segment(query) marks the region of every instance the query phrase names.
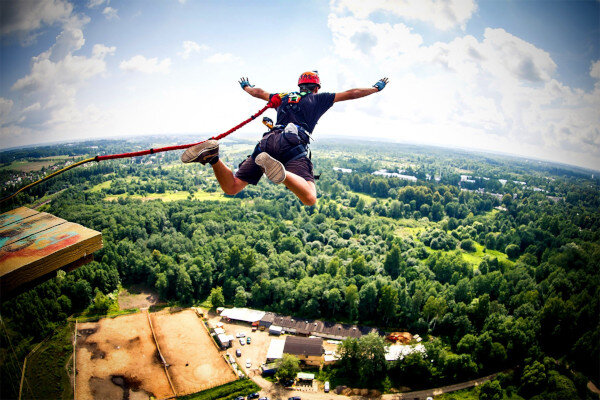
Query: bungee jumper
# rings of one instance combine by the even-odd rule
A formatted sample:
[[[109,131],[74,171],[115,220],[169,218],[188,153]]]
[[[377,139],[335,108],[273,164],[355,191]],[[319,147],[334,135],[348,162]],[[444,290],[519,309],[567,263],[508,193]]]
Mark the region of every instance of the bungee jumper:
[[[69,170],[87,163],[149,155],[162,152],[187,149],[180,158],[184,163],[197,162],[203,164],[210,163],[222,189],[226,194],[234,195],[240,192],[248,183],[256,185],[264,172],[273,183],[283,183],[306,205],[314,205],[316,201],[315,179],[308,146],[311,139],[311,133],[320,117],[336,102],[360,98],[380,91],[386,86],[388,79],[383,77],[370,88],[353,89],[338,93],[318,93],[320,87],[320,80],[316,71],[302,73],[298,82],[300,92],[270,94],[249,84],[248,78],[242,78],[239,83],[244,91],[257,98],[268,101],[265,106],[245,120],[228,130],[201,142],[177,145],[119,154],[99,155],[76,162],[22,187],[13,193],[0,199],[1,204],[14,198],[20,193]],[[270,129],[257,145],[252,155],[242,163],[235,175],[218,157],[218,141],[252,121],[269,109],[274,107],[277,111],[277,125],[273,125],[269,118],[262,120]]]
[[[317,202],[314,171],[308,147],[312,138],[312,133],[320,117],[337,102],[361,98],[383,90],[388,82],[388,78],[382,78],[370,88],[357,88],[337,93],[319,92],[321,85],[317,71],[309,71],[301,74],[298,81],[299,92],[269,94],[264,90],[251,85],[248,78],[241,78],[239,82],[242,89],[252,96],[270,102],[277,111],[277,118],[275,126],[270,119],[265,117],[263,121],[269,129],[256,146],[253,153],[241,164],[235,174],[219,157],[219,141],[212,139],[188,148],[181,156],[182,163],[198,162],[211,165],[214,173],[223,191],[229,195],[235,195],[244,189],[247,184],[257,185],[264,172],[270,181],[276,184],[283,184],[297,196],[304,205],[312,206]]]

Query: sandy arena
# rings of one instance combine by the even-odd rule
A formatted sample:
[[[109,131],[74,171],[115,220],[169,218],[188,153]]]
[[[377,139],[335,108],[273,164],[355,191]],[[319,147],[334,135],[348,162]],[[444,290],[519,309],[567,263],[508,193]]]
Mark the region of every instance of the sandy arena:
[[[192,309],[186,309],[175,313],[170,313],[166,311],[151,314],[152,322],[160,349],[166,361],[169,365],[169,371],[173,384],[178,395],[184,395],[194,393],[233,381],[238,378],[218,350],[210,337],[201,320]]]
[[[145,312],[113,318],[106,318],[94,323],[79,323],[76,353],[76,400],[99,399],[148,399],[151,395],[159,399],[174,396],[158,356],[157,351]]]
[[[160,399],[173,397],[174,395],[161,362],[151,331],[146,312],[111,318],[106,318],[94,323],[79,323],[76,354],[76,400],[119,398],[135,400],[153,397]],[[175,313],[163,312],[150,314],[153,326],[161,352],[169,366],[169,374],[177,395],[184,395],[200,391],[235,380],[236,376],[221,354],[216,348],[199,318],[193,310],[189,309]]]

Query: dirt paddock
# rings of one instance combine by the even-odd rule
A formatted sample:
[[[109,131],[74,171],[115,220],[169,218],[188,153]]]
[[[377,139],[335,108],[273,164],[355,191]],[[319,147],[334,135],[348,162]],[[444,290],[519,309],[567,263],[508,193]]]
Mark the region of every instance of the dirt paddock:
[[[205,328],[202,325],[202,321],[192,309],[186,309],[172,314],[167,311],[151,314],[152,321],[159,346],[169,366],[170,375],[178,395],[190,394],[230,382],[238,378],[217,349]]]
[[[113,318],[106,318],[94,323],[79,323],[76,353],[76,400],[117,398],[135,400],[153,397],[159,399],[168,398],[174,396],[155,344],[146,312],[142,312]],[[176,313],[165,311],[150,314],[157,341],[163,356],[169,366],[168,371],[177,395],[184,395],[200,391],[235,380],[237,377],[216,348],[206,330],[202,325],[202,321],[193,310],[187,309]]]
[[[112,318],[106,318],[94,323],[79,323],[76,352],[76,400],[99,399],[146,399],[152,396],[159,398],[171,397],[173,394],[158,355],[147,318],[144,312]]]

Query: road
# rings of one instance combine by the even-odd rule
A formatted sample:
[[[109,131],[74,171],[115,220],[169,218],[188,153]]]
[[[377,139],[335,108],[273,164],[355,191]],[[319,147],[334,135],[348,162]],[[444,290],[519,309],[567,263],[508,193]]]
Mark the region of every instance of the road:
[[[256,382],[262,389],[260,392],[261,396],[266,396],[272,399],[280,399],[284,400],[293,396],[298,396],[305,400],[331,400],[358,399],[362,397],[358,396],[350,396],[336,395],[333,391],[329,393],[320,392],[309,392],[294,390],[286,390],[281,385],[277,385],[258,376],[252,376],[252,380]],[[385,394],[380,397],[381,400],[385,400],[424,399],[445,393],[452,392],[477,386],[496,377],[498,373],[460,383],[432,389],[394,394]]]

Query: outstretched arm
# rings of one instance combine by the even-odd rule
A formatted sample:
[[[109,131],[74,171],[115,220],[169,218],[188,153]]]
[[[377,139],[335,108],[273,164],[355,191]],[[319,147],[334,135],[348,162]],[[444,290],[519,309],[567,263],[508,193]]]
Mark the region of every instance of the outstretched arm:
[[[257,98],[261,99],[265,101],[269,101],[269,93],[259,88],[255,88],[252,84],[251,86],[247,77],[246,78],[242,77],[239,82],[240,85],[244,91],[245,91],[254,97]]]
[[[334,103],[336,102],[350,100],[359,98],[367,96],[380,91],[385,87],[388,82],[388,78],[383,78],[370,88],[361,88],[351,89],[343,92],[335,93]]]

